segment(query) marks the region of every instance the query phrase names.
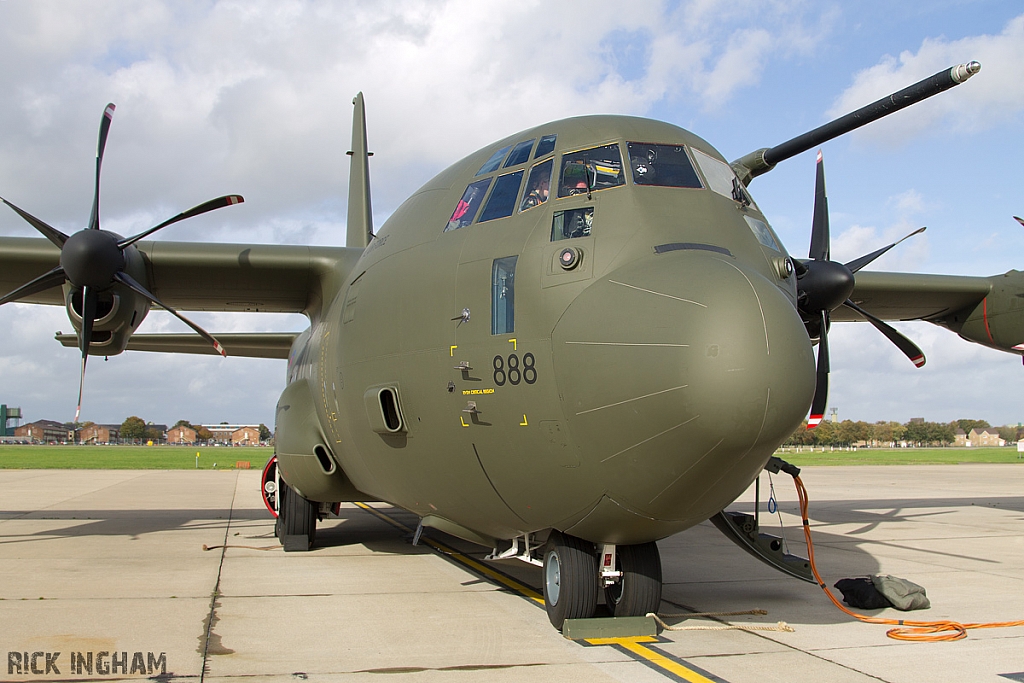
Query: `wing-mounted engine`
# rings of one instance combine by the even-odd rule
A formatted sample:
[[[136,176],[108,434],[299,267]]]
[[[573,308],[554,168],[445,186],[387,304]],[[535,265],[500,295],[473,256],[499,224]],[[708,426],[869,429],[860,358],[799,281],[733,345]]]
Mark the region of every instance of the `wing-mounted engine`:
[[[120,354],[126,349],[129,339],[145,318],[151,307],[150,301],[127,286],[116,282],[107,289],[97,291],[94,315],[88,349],[90,355],[110,356]],[[64,301],[68,317],[77,335],[81,336],[84,323],[84,289],[66,282],[63,287]],[[147,287],[144,259],[133,245],[124,251],[125,266],[124,270],[136,281]]]
[[[88,355],[111,355],[124,349],[133,329],[141,322],[151,303],[159,306],[183,321],[222,354],[226,355],[219,342],[207,332],[155,297],[145,285],[145,263],[134,244],[159,230],[182,220],[244,201],[240,195],[229,195],[210,200],[129,238],[100,229],[100,176],[105,147],[115,107],[108,103],[101,118],[97,151],[93,203],[87,227],[69,236],[4,199],[0,199],[60,250],[59,264],[0,298],[0,305],[27,298],[58,286],[64,286],[64,301],[78,336],[82,357],[79,398],[75,421],[79,418]],[[92,349],[94,342],[105,349]]]
[[[933,321],[952,330],[967,340],[1000,350],[1024,355],[1024,272],[1012,270],[1002,275],[988,278],[991,283],[991,290],[980,302],[967,308],[943,316]]]

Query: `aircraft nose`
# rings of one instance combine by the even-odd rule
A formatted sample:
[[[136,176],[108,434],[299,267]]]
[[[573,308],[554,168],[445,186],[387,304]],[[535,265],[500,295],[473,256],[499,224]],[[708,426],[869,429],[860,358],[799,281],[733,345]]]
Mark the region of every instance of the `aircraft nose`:
[[[556,375],[570,432],[580,451],[581,466],[606,488],[603,494],[638,514],[664,520],[705,519],[735,499],[755,477],[774,450],[798,426],[809,407],[814,389],[814,358],[809,340],[792,302],[774,283],[726,255],[683,249],[629,264],[591,285],[573,302],[553,331],[552,342]]]

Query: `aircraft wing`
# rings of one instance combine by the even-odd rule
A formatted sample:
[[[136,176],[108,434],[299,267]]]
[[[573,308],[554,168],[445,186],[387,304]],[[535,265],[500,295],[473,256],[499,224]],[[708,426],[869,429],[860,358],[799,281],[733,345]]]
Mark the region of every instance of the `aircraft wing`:
[[[325,301],[329,302],[341,286],[348,267],[356,261],[363,250],[336,247],[142,241],[136,245],[146,261],[147,288],[165,304],[181,310],[284,312],[315,314]],[[39,238],[0,237],[0,295],[9,292],[58,265],[60,253],[48,240]],[[62,288],[52,288],[21,299],[25,303],[64,305]]]
[[[870,313],[884,320],[921,320],[936,321],[959,311],[971,311],[992,292],[999,277],[980,277],[861,271],[856,274],[855,288],[850,299]],[[864,320],[857,312],[845,306],[841,306],[830,313],[832,321],[845,321]]]
[[[214,333],[217,339],[230,357],[245,357],[287,359],[292,345],[300,333],[286,332],[282,333]],[[206,355],[218,355],[218,353],[207,341],[197,334],[180,333],[168,333],[164,334],[133,334],[129,339],[124,350],[170,353],[184,353]],[[78,334],[58,334],[54,336],[64,347],[79,348]]]

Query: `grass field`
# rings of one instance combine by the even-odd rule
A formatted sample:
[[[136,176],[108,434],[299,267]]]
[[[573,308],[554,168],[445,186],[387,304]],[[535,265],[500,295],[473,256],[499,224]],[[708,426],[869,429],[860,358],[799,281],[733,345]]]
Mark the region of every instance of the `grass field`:
[[[233,469],[238,461],[250,461],[252,469],[261,469],[273,453],[273,449],[265,447],[198,447],[176,446],[120,446],[0,445],[0,469],[195,469],[197,463],[196,454],[199,452],[198,469]]]
[[[826,447],[823,453],[819,448],[811,452],[805,447],[801,452],[791,449],[781,450],[775,455],[799,467],[822,465],[896,465],[929,464],[990,463],[1018,463],[1024,465],[1024,459],[1019,458],[1015,445],[1010,447],[970,448],[924,448],[839,450],[831,451]]]
[[[196,452],[200,454],[198,461],[199,469],[231,469],[240,461],[249,461],[252,468],[262,468],[272,454],[272,448],[261,447],[109,446],[54,446],[0,445],[0,469],[196,469]],[[835,450],[795,451],[790,449],[778,452],[779,457],[798,466],[944,464],[973,463],[1024,463],[1014,447],[998,448],[860,449],[855,451]]]

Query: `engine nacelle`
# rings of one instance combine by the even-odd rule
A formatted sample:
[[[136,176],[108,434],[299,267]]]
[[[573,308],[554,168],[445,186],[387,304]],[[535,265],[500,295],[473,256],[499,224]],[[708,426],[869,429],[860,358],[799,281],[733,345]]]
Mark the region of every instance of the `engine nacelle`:
[[[996,349],[1024,354],[1024,273],[1012,269],[1003,275],[991,278],[994,282],[991,293],[972,309],[957,312],[943,318],[942,323],[965,339]]]
[[[96,316],[92,332],[89,351],[89,355],[108,356],[120,354],[126,349],[129,339],[145,318],[150,309],[150,302],[120,283],[114,283],[108,288],[99,292]],[[69,319],[77,334],[81,334],[83,301],[82,290],[66,282],[64,286],[64,300]],[[133,245],[124,250],[125,272],[148,289],[145,264],[142,256]]]

